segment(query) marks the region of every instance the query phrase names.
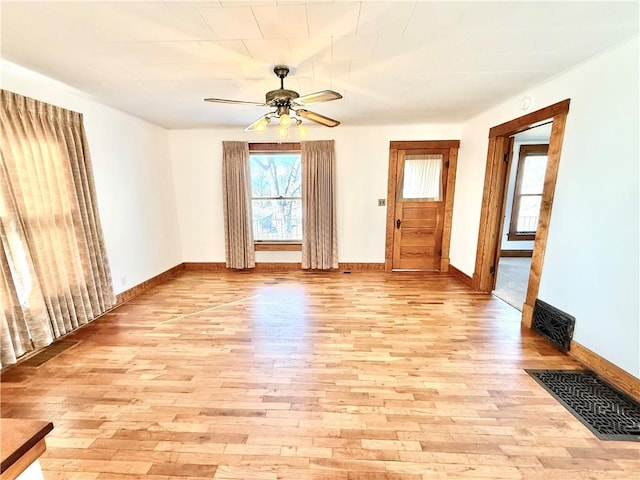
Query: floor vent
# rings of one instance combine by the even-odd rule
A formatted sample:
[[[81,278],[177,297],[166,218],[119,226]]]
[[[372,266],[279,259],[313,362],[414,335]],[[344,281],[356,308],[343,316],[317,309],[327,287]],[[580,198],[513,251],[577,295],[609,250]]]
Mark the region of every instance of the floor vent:
[[[640,441],[640,404],[624,393],[616,389],[589,371],[555,370],[526,370],[531,376],[601,440]]]
[[[543,301],[536,299],[533,314],[533,320],[532,329],[541,335],[560,350],[565,353],[569,351],[571,339],[572,339],[576,318],[550,305]]]
[[[20,362],[22,365],[34,367],[38,367],[70,348],[78,344],[78,341],[59,340],[46,347],[36,354]]]

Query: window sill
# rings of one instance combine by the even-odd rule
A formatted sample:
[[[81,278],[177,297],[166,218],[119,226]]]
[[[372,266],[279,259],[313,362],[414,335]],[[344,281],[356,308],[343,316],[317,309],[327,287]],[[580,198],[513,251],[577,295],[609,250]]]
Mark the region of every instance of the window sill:
[[[517,234],[509,233],[507,237],[508,241],[531,241],[535,240],[535,234]]]
[[[274,243],[266,242],[255,242],[254,245],[255,251],[301,251],[302,247],[301,242],[272,242]]]

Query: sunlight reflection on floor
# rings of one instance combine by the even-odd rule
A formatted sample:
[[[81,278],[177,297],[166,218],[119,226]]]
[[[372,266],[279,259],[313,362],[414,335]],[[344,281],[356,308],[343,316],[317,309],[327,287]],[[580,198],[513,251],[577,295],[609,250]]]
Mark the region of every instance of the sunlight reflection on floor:
[[[291,284],[289,285],[272,285],[260,287],[256,289],[257,296],[252,302],[253,317],[255,322],[253,328],[256,352],[262,354],[288,354],[303,353],[308,351],[309,316],[307,306],[307,299],[303,287]]]

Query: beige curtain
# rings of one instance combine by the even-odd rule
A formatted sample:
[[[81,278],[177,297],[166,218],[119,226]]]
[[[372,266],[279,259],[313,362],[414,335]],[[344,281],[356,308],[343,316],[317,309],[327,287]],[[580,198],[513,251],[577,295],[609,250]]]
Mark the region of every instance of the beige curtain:
[[[334,141],[316,141],[312,142],[302,142],[301,146],[302,158],[302,204],[303,214],[302,269],[326,270],[338,267],[335,195],[335,166]]]
[[[223,199],[225,238],[226,267],[233,269],[245,269],[255,267],[255,253],[252,222],[250,174],[249,167],[249,153],[248,142],[231,142],[225,141],[223,145]]]
[[[89,322],[113,306],[115,302],[107,257],[98,214],[90,157],[81,114],[73,112],[0,89],[2,104],[0,115],[0,275],[0,297],[3,305],[0,313],[1,353],[0,359],[2,366],[13,363],[24,353],[50,344],[53,340]]]

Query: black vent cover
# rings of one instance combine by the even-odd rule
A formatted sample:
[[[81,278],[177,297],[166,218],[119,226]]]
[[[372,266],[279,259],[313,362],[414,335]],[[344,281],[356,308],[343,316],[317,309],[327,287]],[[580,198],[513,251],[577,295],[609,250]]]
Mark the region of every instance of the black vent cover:
[[[562,352],[568,352],[573,334],[576,318],[554,307],[541,300],[536,299],[533,314],[533,322],[532,329],[541,335],[545,338]]]
[[[599,438],[603,440],[640,441],[640,405],[632,398],[614,388],[591,372],[587,371],[557,370],[526,370],[532,377]]]

